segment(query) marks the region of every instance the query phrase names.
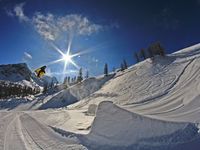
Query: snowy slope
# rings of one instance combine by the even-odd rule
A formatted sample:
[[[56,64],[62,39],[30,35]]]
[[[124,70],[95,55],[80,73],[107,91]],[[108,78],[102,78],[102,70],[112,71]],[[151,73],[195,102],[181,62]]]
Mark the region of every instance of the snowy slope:
[[[91,77],[82,81],[83,82],[74,85],[70,87],[59,92],[52,97],[48,97],[43,100],[43,104],[44,103],[40,108],[40,109],[53,108],[57,108],[64,107],[68,105],[76,102],[88,96],[101,88],[102,86],[103,85],[115,75],[113,74],[106,76],[101,76],[97,78]]]
[[[171,120],[175,120],[186,121],[198,122],[199,108],[200,105],[199,100],[200,87],[199,83],[200,79],[200,44],[187,48],[173,54],[168,55],[166,58],[156,57],[154,63],[149,59],[146,60],[129,68],[129,69],[124,72],[117,73],[113,79],[99,90],[90,96],[71,106],[71,108],[77,108],[81,107],[87,109],[90,104],[97,104],[106,99],[113,102],[130,111],[136,112],[142,114],[149,115],[149,116],[163,119],[164,118]]]

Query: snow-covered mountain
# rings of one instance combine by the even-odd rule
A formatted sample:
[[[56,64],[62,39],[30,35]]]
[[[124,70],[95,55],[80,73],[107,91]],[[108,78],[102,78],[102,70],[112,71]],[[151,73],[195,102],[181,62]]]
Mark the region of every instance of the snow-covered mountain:
[[[46,75],[41,79],[40,79],[32,72],[31,71],[28,67],[26,63],[20,63],[18,64],[14,64],[0,65],[0,80],[3,81],[13,82],[17,83],[31,87],[38,86],[43,86],[45,81],[48,85],[53,83],[57,83],[58,82],[56,78],[54,77],[46,76]]]
[[[0,65],[0,80],[5,80],[9,81],[16,82],[24,80],[31,81],[31,76],[32,72],[31,72],[28,67],[25,63],[21,63],[19,64],[12,64],[4,65]]]

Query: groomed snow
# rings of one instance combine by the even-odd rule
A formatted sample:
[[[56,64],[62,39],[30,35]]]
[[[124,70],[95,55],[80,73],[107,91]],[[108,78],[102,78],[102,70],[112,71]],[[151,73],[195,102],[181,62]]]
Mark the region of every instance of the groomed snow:
[[[112,102],[105,101],[100,103],[97,111],[96,116],[91,129],[90,133],[83,138],[83,143],[92,149],[100,149],[104,150],[111,149],[148,149],[159,148],[164,149],[168,148],[169,149],[184,143],[195,140],[196,138],[200,139],[198,135],[198,129],[195,124],[191,123],[179,123],[166,121],[162,121],[149,118],[127,111],[113,104]]]

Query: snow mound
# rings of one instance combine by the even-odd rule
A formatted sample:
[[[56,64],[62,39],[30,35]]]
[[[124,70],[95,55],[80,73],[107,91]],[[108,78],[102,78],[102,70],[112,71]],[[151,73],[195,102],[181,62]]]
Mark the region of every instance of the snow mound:
[[[108,101],[100,102],[97,112],[96,117],[92,125],[90,133],[83,138],[83,142],[92,149],[132,149],[136,149],[167,148],[172,148],[177,145],[182,143],[182,144],[191,140],[198,136],[198,129],[195,124],[191,123],[180,123],[164,121],[148,118],[125,110],[119,107]]]
[[[99,77],[100,78],[95,78],[93,77],[86,79],[79,83],[72,86],[65,90],[65,89],[60,92],[59,92],[54,96],[50,99],[49,99],[39,108],[42,109],[53,108],[57,108],[64,107],[68,105],[76,102],[84,98],[89,96],[91,94],[100,89],[106,82],[112,78],[113,78],[114,74],[111,74],[111,75]]]
[[[96,114],[97,106],[96,104],[90,104],[88,108],[87,115],[95,115]]]

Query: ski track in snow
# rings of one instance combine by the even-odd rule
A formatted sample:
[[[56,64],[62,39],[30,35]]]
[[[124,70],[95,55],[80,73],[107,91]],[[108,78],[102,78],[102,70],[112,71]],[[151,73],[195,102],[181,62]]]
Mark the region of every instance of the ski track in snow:
[[[0,120],[1,133],[0,136],[0,149],[5,150],[47,150],[64,149],[68,150],[77,149],[81,150],[86,148],[77,143],[78,142],[74,140],[69,138],[64,138],[57,134],[49,127],[39,122],[33,118],[29,115],[23,112],[8,112],[8,114],[2,118]]]

